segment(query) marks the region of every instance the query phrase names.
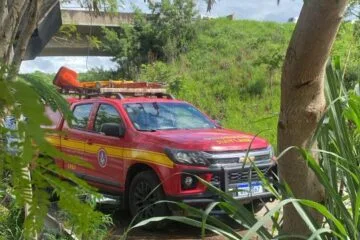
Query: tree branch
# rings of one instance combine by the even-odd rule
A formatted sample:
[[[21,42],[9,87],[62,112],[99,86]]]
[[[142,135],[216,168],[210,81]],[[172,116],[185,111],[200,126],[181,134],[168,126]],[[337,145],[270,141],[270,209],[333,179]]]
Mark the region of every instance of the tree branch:
[[[23,28],[19,36],[19,40],[14,51],[14,56],[12,64],[13,68],[10,75],[9,76],[10,80],[13,80],[18,72],[20,67],[21,62],[25,53],[28,43],[32,35],[32,34],[36,28],[39,14],[39,9],[41,5],[42,1],[43,0],[32,0],[31,3],[29,11],[29,21],[27,21],[27,25]]]
[[[7,2],[7,0],[2,0],[4,1],[0,1],[0,25],[2,25],[4,19],[5,13],[6,12],[8,11]]]
[[[24,19],[25,15],[26,17],[25,12],[26,12],[30,10],[30,6],[28,2],[27,4],[23,6],[19,15],[22,17],[17,18],[15,23],[15,27],[12,33],[12,35],[10,41],[10,42],[12,46],[15,42],[16,36],[18,32],[20,25],[23,22],[28,22],[27,19]],[[13,54],[12,48],[13,47],[9,48],[7,54],[6,53],[6,58],[10,59],[10,63],[12,60],[10,55]]]
[[[29,4],[29,0],[13,0],[13,2],[9,8],[9,10],[7,16],[4,20],[3,26],[5,26],[7,27],[9,32],[10,32],[16,27],[13,22],[20,18],[21,20],[22,16],[21,14],[23,9],[23,8],[27,6]]]
[[[13,32],[17,29],[21,19],[24,12],[23,9],[24,8],[29,4],[29,0],[13,0],[11,5],[8,5],[8,10],[9,8],[8,13],[6,8],[3,12],[4,13],[1,25],[0,26],[0,43],[1,41],[2,45],[0,48],[0,59],[1,59],[6,63],[10,63],[11,61],[11,53],[13,42]]]

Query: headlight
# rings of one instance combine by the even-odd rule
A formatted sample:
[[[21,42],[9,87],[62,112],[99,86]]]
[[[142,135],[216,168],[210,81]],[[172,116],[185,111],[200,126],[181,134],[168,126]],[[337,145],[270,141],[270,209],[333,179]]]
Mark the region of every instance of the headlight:
[[[275,156],[273,147],[270,145],[267,149],[269,152],[269,156],[272,161],[275,161]]]
[[[274,155],[274,150],[272,146],[270,144],[267,149],[269,152],[270,157],[271,159]]]
[[[170,159],[176,163],[188,165],[208,166],[210,164],[206,157],[206,153],[197,151],[193,151],[183,150],[173,149],[167,148],[166,147],[165,152]]]

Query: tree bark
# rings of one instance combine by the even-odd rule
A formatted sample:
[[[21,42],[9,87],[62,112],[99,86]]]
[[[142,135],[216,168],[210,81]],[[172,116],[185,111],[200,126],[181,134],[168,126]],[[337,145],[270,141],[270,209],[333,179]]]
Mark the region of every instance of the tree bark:
[[[26,9],[29,3],[29,0],[12,0],[10,3],[12,4],[3,4],[0,10],[1,10],[0,15],[2,19],[2,22],[0,26],[0,42],[2,43],[0,47],[0,61],[6,64],[11,64],[12,57],[11,54],[15,38],[15,34],[19,26],[22,17],[24,12],[24,8]]]
[[[27,24],[28,25],[24,28],[23,28],[19,36],[19,40],[18,41],[15,49],[14,50],[14,57],[12,63],[12,67],[11,72],[9,77],[13,79],[14,79],[19,71],[22,60],[25,54],[26,49],[29,41],[33,33],[37,26],[37,24],[39,17],[39,10],[42,3],[42,0],[32,0],[30,6],[28,7],[29,13]]]
[[[11,71],[8,76],[8,80],[14,80],[14,77],[18,72],[21,62],[23,58],[29,41],[38,24],[49,12],[56,4],[57,0],[4,0],[0,0],[0,42],[4,44],[0,44],[0,62],[11,67]]]
[[[5,1],[0,1],[0,25],[2,25],[5,17],[4,17],[5,15],[5,13],[6,15],[8,11],[7,0],[3,0]]]
[[[9,0],[3,0],[0,4],[0,42],[2,43],[0,46],[0,64],[5,64],[14,67],[7,77],[9,81],[15,80],[16,75],[18,72],[20,64],[26,49],[26,47],[33,32],[36,27],[39,9],[39,0]],[[30,184],[27,189],[27,196],[30,196],[24,206],[25,218],[30,218],[30,211],[32,203],[32,198],[33,194],[31,182],[31,175],[29,166],[22,169],[26,177]],[[14,52],[14,46],[15,40],[21,21],[22,21],[26,24],[20,34],[17,47]],[[36,240],[37,238],[37,233],[33,232],[29,238]],[[26,10],[30,11],[28,19],[23,19]]]
[[[348,1],[346,0],[311,0],[305,1],[287,51],[283,68],[281,83],[281,106],[278,124],[278,147],[279,153],[290,146],[309,147],[311,138],[322,115],[326,106],[324,94],[324,83],[325,67]],[[296,198],[303,198],[320,202],[324,200],[324,190],[311,169],[307,166],[306,161],[302,159],[296,150],[291,150],[281,159],[279,159],[279,171],[281,180],[289,185]],[[284,213],[283,232],[291,234],[309,234],[309,230],[292,205],[284,206]],[[321,216],[312,211],[309,211],[318,222],[322,220]]]

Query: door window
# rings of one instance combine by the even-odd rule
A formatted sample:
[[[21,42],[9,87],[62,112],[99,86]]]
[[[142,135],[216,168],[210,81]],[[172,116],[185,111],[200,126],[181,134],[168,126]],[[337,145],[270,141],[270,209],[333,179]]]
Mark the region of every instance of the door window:
[[[87,126],[89,119],[92,107],[92,104],[83,104],[75,106],[73,113],[74,118],[72,121],[72,127],[77,129],[81,129],[82,130],[87,128]]]
[[[95,120],[94,127],[94,131],[99,132],[100,132],[101,128],[102,125],[106,123],[111,123],[122,124],[122,121],[118,112],[113,106],[106,104],[101,104],[98,110]]]

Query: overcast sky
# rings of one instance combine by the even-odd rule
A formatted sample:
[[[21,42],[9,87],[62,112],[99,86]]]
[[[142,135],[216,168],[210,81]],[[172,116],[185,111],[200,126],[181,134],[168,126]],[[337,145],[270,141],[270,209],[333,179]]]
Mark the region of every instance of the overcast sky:
[[[236,19],[248,19],[262,21],[269,21],[286,22],[289,18],[298,16],[303,2],[303,0],[281,0],[278,6],[276,0],[217,0],[217,2],[210,13],[206,13],[206,6],[205,1],[201,1],[198,5],[199,13],[203,15],[220,16],[224,16],[234,14]],[[56,72],[62,66],[67,66],[79,72],[83,72],[93,68],[113,69],[116,68],[116,64],[112,63],[109,57],[38,57],[34,60],[30,61],[25,61],[22,63],[20,71],[24,73],[39,71],[50,73]],[[146,7],[143,0],[125,0],[125,5],[119,10],[127,12],[131,11],[131,2],[146,12]],[[65,7],[76,8],[76,6],[71,4]]]

